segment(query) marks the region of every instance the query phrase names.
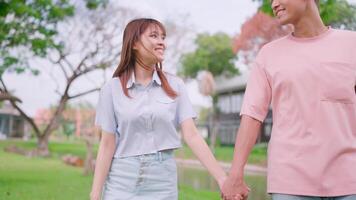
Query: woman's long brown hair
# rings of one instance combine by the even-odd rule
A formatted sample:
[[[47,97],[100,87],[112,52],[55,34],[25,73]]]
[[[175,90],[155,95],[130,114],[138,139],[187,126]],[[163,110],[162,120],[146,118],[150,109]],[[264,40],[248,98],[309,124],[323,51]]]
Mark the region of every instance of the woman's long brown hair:
[[[123,39],[123,43],[121,53],[121,59],[119,64],[112,77],[119,77],[124,93],[127,97],[130,97],[128,93],[128,88],[125,86],[131,77],[131,75],[134,71],[135,62],[143,64],[141,60],[137,57],[133,49],[134,44],[140,41],[140,37],[149,26],[153,24],[157,26],[162,30],[165,35],[166,31],[163,25],[158,21],[154,19],[146,18],[139,18],[141,19],[136,19],[128,23],[124,30]],[[166,94],[172,98],[176,98],[177,94],[170,86],[167,79],[162,70],[162,62],[155,64],[155,69],[157,72],[162,84],[162,87]],[[146,69],[147,66],[142,66]]]

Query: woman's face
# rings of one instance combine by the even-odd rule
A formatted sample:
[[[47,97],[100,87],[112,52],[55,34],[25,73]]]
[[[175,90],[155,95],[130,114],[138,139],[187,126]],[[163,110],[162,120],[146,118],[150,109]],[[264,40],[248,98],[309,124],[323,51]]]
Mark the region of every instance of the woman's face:
[[[139,58],[142,61],[147,65],[151,65],[155,64],[164,60],[164,52],[166,47],[165,44],[165,35],[164,33],[158,25],[152,24],[147,27],[147,28],[141,36],[139,41],[135,43],[134,48],[136,51]]]

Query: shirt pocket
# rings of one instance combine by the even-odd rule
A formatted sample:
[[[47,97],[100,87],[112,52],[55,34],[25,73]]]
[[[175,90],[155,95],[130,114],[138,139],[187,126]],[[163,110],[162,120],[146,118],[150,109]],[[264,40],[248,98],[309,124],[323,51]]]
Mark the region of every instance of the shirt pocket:
[[[174,120],[176,113],[177,101],[176,97],[175,99],[171,98],[164,93],[163,92],[159,92],[154,95],[155,106],[154,110],[155,114],[155,116],[161,120],[171,122]]]
[[[157,109],[164,113],[172,115],[176,114],[175,113],[176,107],[176,103],[177,103],[176,99],[173,99],[168,96],[164,95],[159,95],[155,97],[156,105],[157,105]]]
[[[321,62],[321,68],[320,72],[321,78],[320,86],[321,92],[321,101],[327,101],[339,103],[350,104],[354,104],[356,101],[355,87],[356,81],[356,66],[354,66],[350,63],[338,62]]]
[[[156,101],[163,104],[171,104],[175,102],[175,99],[173,99],[167,96],[158,96],[157,98],[156,96]]]

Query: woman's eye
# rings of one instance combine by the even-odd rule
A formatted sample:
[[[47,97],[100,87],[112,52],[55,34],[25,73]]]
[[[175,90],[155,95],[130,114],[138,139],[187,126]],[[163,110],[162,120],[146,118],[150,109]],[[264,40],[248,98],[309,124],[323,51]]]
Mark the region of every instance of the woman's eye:
[[[157,38],[157,35],[151,35],[152,38]]]

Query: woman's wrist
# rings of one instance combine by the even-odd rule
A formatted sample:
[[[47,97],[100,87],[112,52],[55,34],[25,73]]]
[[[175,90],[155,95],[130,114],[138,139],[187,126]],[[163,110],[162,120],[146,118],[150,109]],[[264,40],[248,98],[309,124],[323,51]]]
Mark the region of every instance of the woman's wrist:
[[[100,200],[100,195],[98,194],[92,194],[91,192],[90,196],[90,200]]]
[[[98,199],[99,200],[101,195],[100,196],[101,192],[100,190],[92,189],[91,193],[90,191],[90,196],[91,200],[94,200]]]
[[[220,188],[222,188],[222,187],[224,183],[227,178],[227,175],[225,174],[217,178],[217,182]]]

